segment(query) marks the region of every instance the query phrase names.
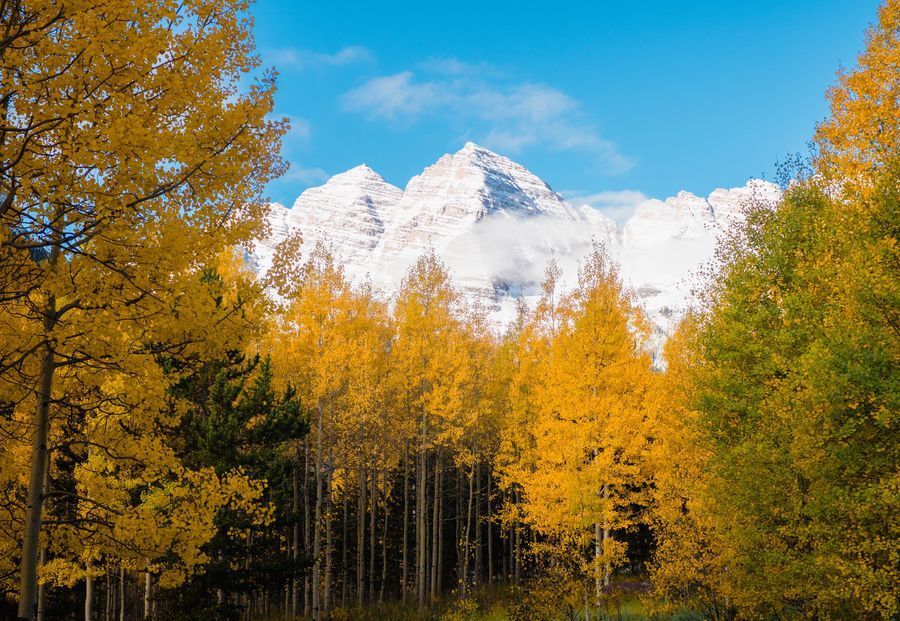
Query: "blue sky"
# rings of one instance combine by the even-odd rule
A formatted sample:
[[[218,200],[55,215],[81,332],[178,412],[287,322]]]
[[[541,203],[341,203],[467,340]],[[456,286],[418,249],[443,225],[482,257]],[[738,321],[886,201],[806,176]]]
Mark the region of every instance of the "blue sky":
[[[615,208],[610,197],[669,196],[682,189],[705,195],[715,188],[742,185],[750,176],[772,177],[776,160],[805,149],[815,125],[827,112],[824,95],[840,66],[852,67],[879,4],[873,0],[810,0],[735,2],[481,2],[378,2],[259,0],[253,9],[256,40],[264,63],[280,72],[275,114],[291,118],[294,126],[283,147],[293,169],[269,188],[273,199],[290,204],[304,188],[365,162],[399,187],[444,153],[455,151],[470,139],[511,157],[549,182],[558,191]]]

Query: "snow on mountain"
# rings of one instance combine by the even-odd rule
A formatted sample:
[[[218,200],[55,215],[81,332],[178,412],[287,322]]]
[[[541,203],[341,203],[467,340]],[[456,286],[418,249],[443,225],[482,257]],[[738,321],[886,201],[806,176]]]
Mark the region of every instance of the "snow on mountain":
[[[531,272],[532,263],[538,262],[542,271],[548,253],[555,247],[565,246],[565,240],[548,235],[526,235],[522,228],[533,229],[543,222],[574,223],[584,219],[540,178],[513,161],[470,142],[458,152],[444,156],[409,181],[401,199],[394,209],[384,236],[372,255],[379,268],[376,282],[388,288],[398,281],[408,266],[427,248],[434,248],[449,266],[457,284],[469,297],[481,299],[489,305],[495,305],[501,291],[518,288],[520,278]]]
[[[776,185],[753,179],[744,187],[714,190],[707,199],[684,191],[663,200],[645,200],[622,227],[591,206],[569,204],[544,181],[514,161],[469,142],[459,152],[443,156],[400,190],[363,165],[331,178],[325,185],[305,190],[290,209],[273,203],[269,217],[271,236],[259,242],[251,258],[260,271],[267,269],[278,244],[290,231],[302,231],[305,255],[318,240],[326,240],[346,265],[348,274],[356,279],[368,273],[374,283],[389,293],[395,289],[407,268],[427,248],[433,248],[450,268],[454,281],[468,301],[479,300],[488,307],[499,326],[511,319],[517,296],[532,302],[538,295],[549,256],[555,255],[569,286],[575,282],[578,261],[588,253],[594,241],[602,243],[619,264],[623,278],[633,290],[656,328],[657,346],[689,303],[693,273],[714,254],[717,235],[741,218],[742,207],[750,201],[775,202],[780,194]]]
[[[265,271],[271,264],[271,258],[277,245],[291,232],[300,230],[303,240],[302,254],[307,255],[320,240],[330,244],[346,266],[348,275],[358,277],[366,272],[372,252],[385,232],[385,222],[403,195],[402,190],[388,183],[377,173],[366,165],[361,165],[334,176],[323,185],[307,189],[296,200],[290,209],[276,203],[272,204],[268,218],[271,232],[268,238],[257,243],[255,251],[258,269]]]

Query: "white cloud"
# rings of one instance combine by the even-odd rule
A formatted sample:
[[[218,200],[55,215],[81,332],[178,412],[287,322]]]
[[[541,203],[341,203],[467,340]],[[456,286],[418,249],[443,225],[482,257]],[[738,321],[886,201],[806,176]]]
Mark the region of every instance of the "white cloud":
[[[429,82],[420,83],[414,82],[412,72],[406,71],[393,75],[373,78],[363,85],[348,92],[343,97],[343,104],[350,110],[367,112],[370,117],[392,120],[414,120],[427,111],[448,104],[450,95],[439,83]]]
[[[560,90],[541,83],[511,82],[490,66],[469,64],[453,59],[429,60],[421,65],[424,78],[409,70],[373,78],[342,95],[342,103],[346,109],[364,114],[371,118],[402,124],[410,124],[425,118],[446,118],[477,125],[483,132],[475,138],[486,146],[512,154],[537,146],[560,150],[578,149],[596,154],[602,161],[605,171],[612,174],[624,172],[634,165],[632,161],[618,152],[614,145],[600,135],[595,127],[585,119],[579,102]]]
[[[636,207],[650,198],[643,193],[635,190],[622,190],[618,191],[606,191],[592,194],[570,191],[563,191],[562,194],[567,201],[576,206],[587,205],[620,224],[628,220],[634,213]]]
[[[324,183],[330,176],[326,171],[321,168],[315,167],[303,167],[293,162],[288,162],[289,166],[287,172],[278,180],[283,181],[294,181],[306,184],[315,184]]]
[[[300,70],[314,68],[346,66],[347,65],[374,62],[374,56],[371,51],[362,46],[346,46],[333,53],[326,53],[309,50],[293,48],[281,48],[269,50],[264,54],[266,61],[274,64],[276,68]]]

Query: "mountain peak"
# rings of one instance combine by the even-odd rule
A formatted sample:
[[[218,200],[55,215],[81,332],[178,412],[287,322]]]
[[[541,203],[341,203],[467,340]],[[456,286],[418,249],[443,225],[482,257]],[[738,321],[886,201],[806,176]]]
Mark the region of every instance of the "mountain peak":
[[[493,155],[497,155],[497,154],[482,146],[476,143],[471,141],[467,141],[462,148],[457,151],[457,155],[458,154],[469,152],[475,152],[488,153]]]
[[[495,166],[499,165],[503,167],[514,166],[520,166],[508,158],[476,143],[469,141],[464,144],[464,146],[453,154],[448,154],[449,158],[453,160],[474,161],[481,163],[488,162]]]
[[[327,183],[334,181],[369,180],[382,183],[386,183],[382,176],[366,164],[361,164],[342,173],[335,175],[329,179]]]

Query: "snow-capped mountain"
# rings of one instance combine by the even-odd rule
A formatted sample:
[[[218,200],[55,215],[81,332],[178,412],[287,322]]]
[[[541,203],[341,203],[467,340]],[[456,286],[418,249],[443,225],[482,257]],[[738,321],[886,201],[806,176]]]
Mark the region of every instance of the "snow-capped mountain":
[[[311,250],[320,239],[333,245],[344,262],[350,276],[361,276],[367,267],[373,251],[386,232],[385,223],[402,197],[403,191],[387,182],[367,165],[361,165],[334,176],[323,185],[306,189],[289,209],[277,203],[272,204],[268,218],[271,233],[269,238],[258,243],[254,252],[258,269],[263,272],[269,268],[276,246],[292,231],[301,231],[305,251]]]
[[[387,230],[373,252],[373,263],[378,269],[373,278],[386,289],[399,280],[405,270],[426,248],[431,247],[448,263],[457,284],[469,298],[479,298],[490,307],[495,306],[504,292],[520,292],[523,285],[533,285],[530,279],[535,266],[542,270],[551,250],[570,251],[565,239],[553,234],[552,227],[548,227],[545,235],[530,237],[510,234],[524,224],[533,228],[546,221],[557,225],[586,223],[586,218],[538,177],[517,163],[470,142],[455,154],[444,156],[409,182],[389,221]]]
[[[511,160],[470,142],[456,153],[446,155],[409,181],[404,191],[390,184],[365,164],[331,178],[326,184],[305,190],[290,209],[273,203],[269,217],[271,236],[257,243],[252,258],[260,272],[267,270],[278,243],[296,229],[303,234],[305,255],[320,239],[328,242],[354,279],[366,276],[389,294],[398,284],[408,266],[427,248],[433,248],[450,268],[454,281],[468,300],[481,300],[501,325],[511,318],[517,296],[530,300],[537,296],[547,262],[554,253],[570,286],[575,280],[578,262],[598,241],[619,264],[623,278],[636,293],[656,327],[660,343],[689,300],[692,273],[713,255],[717,235],[741,216],[742,206],[751,200],[775,203],[780,193],[776,185],[754,179],[741,188],[715,190],[706,198],[683,192],[663,201],[652,199],[638,205],[632,217],[621,227],[594,207],[569,203],[536,175]]]

